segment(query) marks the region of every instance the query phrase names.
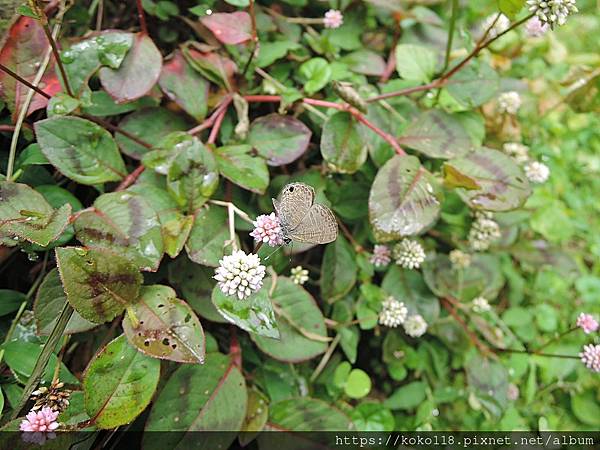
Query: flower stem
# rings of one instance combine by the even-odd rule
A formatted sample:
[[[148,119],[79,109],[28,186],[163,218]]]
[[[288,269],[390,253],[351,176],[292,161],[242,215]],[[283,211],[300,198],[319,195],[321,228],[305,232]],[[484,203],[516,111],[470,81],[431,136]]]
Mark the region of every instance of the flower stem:
[[[136,0],[137,12],[141,30],[142,33],[147,35],[148,33],[147,25],[144,11],[143,9],[142,0]]]

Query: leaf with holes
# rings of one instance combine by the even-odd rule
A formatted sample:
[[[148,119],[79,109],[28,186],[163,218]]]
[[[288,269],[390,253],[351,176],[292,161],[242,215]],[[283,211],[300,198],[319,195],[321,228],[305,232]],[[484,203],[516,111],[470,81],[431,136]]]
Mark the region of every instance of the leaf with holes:
[[[328,338],[323,316],[313,297],[300,286],[294,283],[288,278],[278,276],[271,300],[276,314],[279,327],[280,339],[278,340],[253,334],[250,335],[252,339],[263,352],[278,360],[288,362],[301,362],[312,358],[324,352],[327,348]]]
[[[89,79],[98,71],[100,67],[105,65],[113,69],[118,69],[122,63],[133,43],[134,34],[115,30],[108,30],[74,44],[69,48],[61,53],[61,60],[71,87],[75,94],[79,97],[88,86]]]
[[[157,387],[160,374],[160,361],[144,355],[128,343],[125,336],[121,335],[112,341],[96,354],[87,367],[83,377],[83,383],[85,410],[92,419],[94,425],[102,429],[109,429],[130,423],[148,406]]]
[[[347,112],[340,111],[334,114],[327,119],[323,127],[320,146],[322,155],[327,164],[333,171],[341,173],[355,173],[364,163],[368,155],[368,148],[364,141],[359,127],[361,126],[351,114]]]
[[[41,336],[49,336],[51,333],[56,323],[67,298],[57,269],[53,269],[45,277],[39,287],[33,307],[33,310],[36,324],[37,334]],[[73,334],[91,330],[98,325],[83,318],[77,311],[73,311],[72,315],[64,332],[66,334]]]
[[[135,100],[147,94],[154,86],[157,82],[159,78],[162,66],[162,55],[152,40],[147,34],[142,33],[138,33],[134,35],[132,46],[117,70],[109,67],[102,67],[99,72],[100,81],[104,89],[119,103]]]
[[[260,194],[264,194],[269,184],[269,171],[265,160],[259,156],[253,156],[251,153],[252,147],[245,145],[237,145],[233,146],[225,146],[215,149],[214,154],[219,171],[225,178],[238,185],[253,192]]]
[[[151,145],[155,145],[171,133],[178,131],[184,131],[192,127],[192,123],[180,115],[176,114],[165,108],[155,107],[157,108],[145,108],[128,115],[118,124],[121,129]],[[116,141],[123,153],[135,159],[141,159],[150,149],[146,148],[120,133],[115,136]]]
[[[179,51],[176,51],[173,57],[163,65],[159,81],[159,85],[167,97],[176,103],[193,118],[199,121],[203,120],[207,112],[209,83],[197,71],[192,68]]]
[[[355,253],[351,246],[343,236],[339,236],[336,240],[326,246],[321,267],[321,297],[330,304],[344,297],[354,286],[356,282],[358,269],[355,260]]]
[[[71,204],[65,204],[59,209],[53,209],[39,192],[24,184],[8,182],[0,182],[0,235],[9,236],[16,240],[21,239],[37,244],[44,247],[59,237],[68,225],[71,209]]]
[[[465,67],[455,74],[447,83],[447,89],[449,94],[465,107],[472,108],[479,106],[496,96],[500,87],[500,78],[497,72],[488,65],[484,63],[478,63],[476,62]]]
[[[278,166],[288,164],[296,160],[305,153],[308,147],[312,133],[306,125],[294,117],[288,116],[283,116],[275,113],[260,117],[253,121],[250,128],[249,142],[258,152],[262,156],[267,159],[267,163],[272,166]]]
[[[34,126],[37,139],[42,151],[50,163],[60,171],[65,176],[81,184],[91,185],[120,180],[127,174],[127,170],[113,138],[110,133],[98,125],[90,121],[76,117],[66,117],[56,116],[51,118],[36,122]]]
[[[13,23],[6,34],[6,40],[0,51],[0,63],[30,82],[33,81],[39,69],[39,62],[49,49],[48,42],[43,29],[39,21],[31,18],[21,16]],[[29,92],[29,88],[18,81],[4,71],[0,71],[0,96],[6,103],[12,114],[12,120],[16,120]],[[60,91],[61,87],[54,68],[54,59],[52,58],[48,67],[38,86],[50,96]],[[28,114],[46,107],[48,99],[38,94],[34,94],[28,109]]]
[[[440,110],[433,110],[419,114],[416,119],[404,131],[399,140],[400,143],[419,151],[425,155],[432,158],[442,158],[446,159],[461,156],[475,149],[475,147],[469,135],[464,128],[461,121],[453,115]]]
[[[504,285],[505,281],[498,258],[494,255],[484,254],[472,254],[471,266],[461,271],[454,269],[447,255],[437,254],[434,258],[427,261],[423,268],[424,279],[431,291],[439,297],[450,296],[466,302],[480,296],[490,299],[495,299]]]
[[[82,317],[91,322],[98,323],[108,322],[124,311],[126,306],[134,303],[137,299],[142,280],[142,276],[131,262],[119,254],[103,249],[88,249],[77,247],[62,247],[56,249],[57,266],[67,299],[71,305]]]
[[[175,291],[167,285],[142,286],[138,301],[129,307],[123,321],[123,328],[128,340],[142,352],[150,356],[185,363],[204,363],[205,342],[203,329],[198,319],[192,310],[184,301],[177,299]]]
[[[494,211],[505,211],[515,209],[523,205],[531,193],[530,185],[522,170],[511,157],[497,150],[482,148],[461,158],[453,159],[445,163],[445,167],[450,167],[455,171],[475,181],[478,185],[479,189],[470,189],[458,188],[457,191],[461,198],[473,208]]]
[[[195,220],[188,240],[186,244],[186,250],[188,255],[191,260],[199,264],[215,267],[219,266],[219,261],[223,256],[225,244],[229,239],[229,234],[227,226],[227,213],[224,208],[211,205],[198,210],[195,216]]]
[[[278,339],[279,335],[278,327],[272,305],[268,295],[268,290],[264,287],[246,299],[240,300],[234,296],[227,296],[220,290],[218,286],[215,286],[212,292],[212,302],[222,316],[232,323],[238,326],[244,330],[262,336]],[[269,287],[271,280],[266,278],[264,285]]]
[[[146,423],[143,448],[147,450],[162,449],[181,450],[198,447],[198,435],[193,431],[227,431],[231,433],[215,433],[203,435],[203,449],[229,448],[244,420],[247,406],[247,391],[244,378],[229,356],[218,353],[210,353],[204,365],[184,365],[179,367],[168,380],[155,402]],[[151,433],[156,431],[168,431],[168,433]]]
[[[244,43],[248,41],[252,38],[252,28],[250,15],[246,12],[241,11],[237,11],[232,13],[215,13],[205,16],[200,19],[201,23],[209,29],[221,43],[231,45],[235,45]]]
[[[369,209],[370,221],[376,236],[382,242],[399,239],[404,236],[415,235],[421,232],[434,223],[438,216],[440,209],[440,204],[434,191],[435,180],[429,172],[422,167],[418,159],[413,156],[394,156],[379,170],[372,185],[369,200]]]
[[[92,208],[81,213],[74,222],[77,239],[85,245],[92,248],[98,247],[110,249],[128,258],[142,270],[151,271],[157,270],[163,255],[163,242],[161,225],[156,213],[144,198],[144,196],[128,192],[115,192],[101,195],[96,199]]]

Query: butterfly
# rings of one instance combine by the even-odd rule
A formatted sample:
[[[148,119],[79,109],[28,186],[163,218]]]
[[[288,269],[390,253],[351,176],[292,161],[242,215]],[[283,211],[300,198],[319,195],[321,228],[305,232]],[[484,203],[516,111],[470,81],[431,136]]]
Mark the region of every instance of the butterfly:
[[[281,224],[285,245],[293,241],[315,244],[325,244],[333,241],[337,238],[338,228],[336,219],[333,213],[328,207],[314,202],[315,192],[312,187],[302,183],[292,183],[285,186],[280,194],[279,199],[272,199],[275,210]]]

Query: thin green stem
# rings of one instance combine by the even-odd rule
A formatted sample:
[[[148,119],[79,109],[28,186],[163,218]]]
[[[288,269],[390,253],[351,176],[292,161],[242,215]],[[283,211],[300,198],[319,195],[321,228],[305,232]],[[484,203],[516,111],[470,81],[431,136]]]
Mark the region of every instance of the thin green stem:
[[[458,8],[459,4],[458,0],[452,0],[452,9],[447,41],[445,56],[444,65],[442,71],[443,74],[447,69],[449,64],[454,35],[456,21],[458,14]]]

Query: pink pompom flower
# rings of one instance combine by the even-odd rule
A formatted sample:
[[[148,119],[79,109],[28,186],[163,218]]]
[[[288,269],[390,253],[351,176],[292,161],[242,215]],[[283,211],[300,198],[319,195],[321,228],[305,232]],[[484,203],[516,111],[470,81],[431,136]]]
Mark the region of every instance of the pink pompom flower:
[[[545,34],[549,28],[548,23],[542,23],[538,16],[533,16],[525,25],[525,29],[528,36],[533,37],[539,37]]]
[[[256,242],[260,242],[267,243],[269,246],[274,247],[281,245],[284,243],[281,225],[278,217],[273,213],[266,215],[259,215],[253,223],[255,229],[250,234]]]
[[[582,329],[587,335],[598,330],[599,326],[598,320],[597,322],[591,314],[581,313],[577,319],[576,325]]]
[[[370,259],[370,262],[377,267],[383,267],[388,265],[391,261],[391,252],[390,248],[385,245],[376,244],[373,249],[373,253]]]
[[[587,344],[589,345],[584,345],[583,350],[579,355],[583,364],[592,371],[596,372],[600,372],[600,345]]]
[[[20,430],[27,432],[50,432],[56,430],[59,425],[56,420],[59,414],[59,411],[54,411],[48,407],[44,407],[38,411],[30,411],[20,425]]]
[[[338,28],[343,24],[343,14],[338,10],[331,9],[325,13],[323,21],[325,27],[333,29]]]

